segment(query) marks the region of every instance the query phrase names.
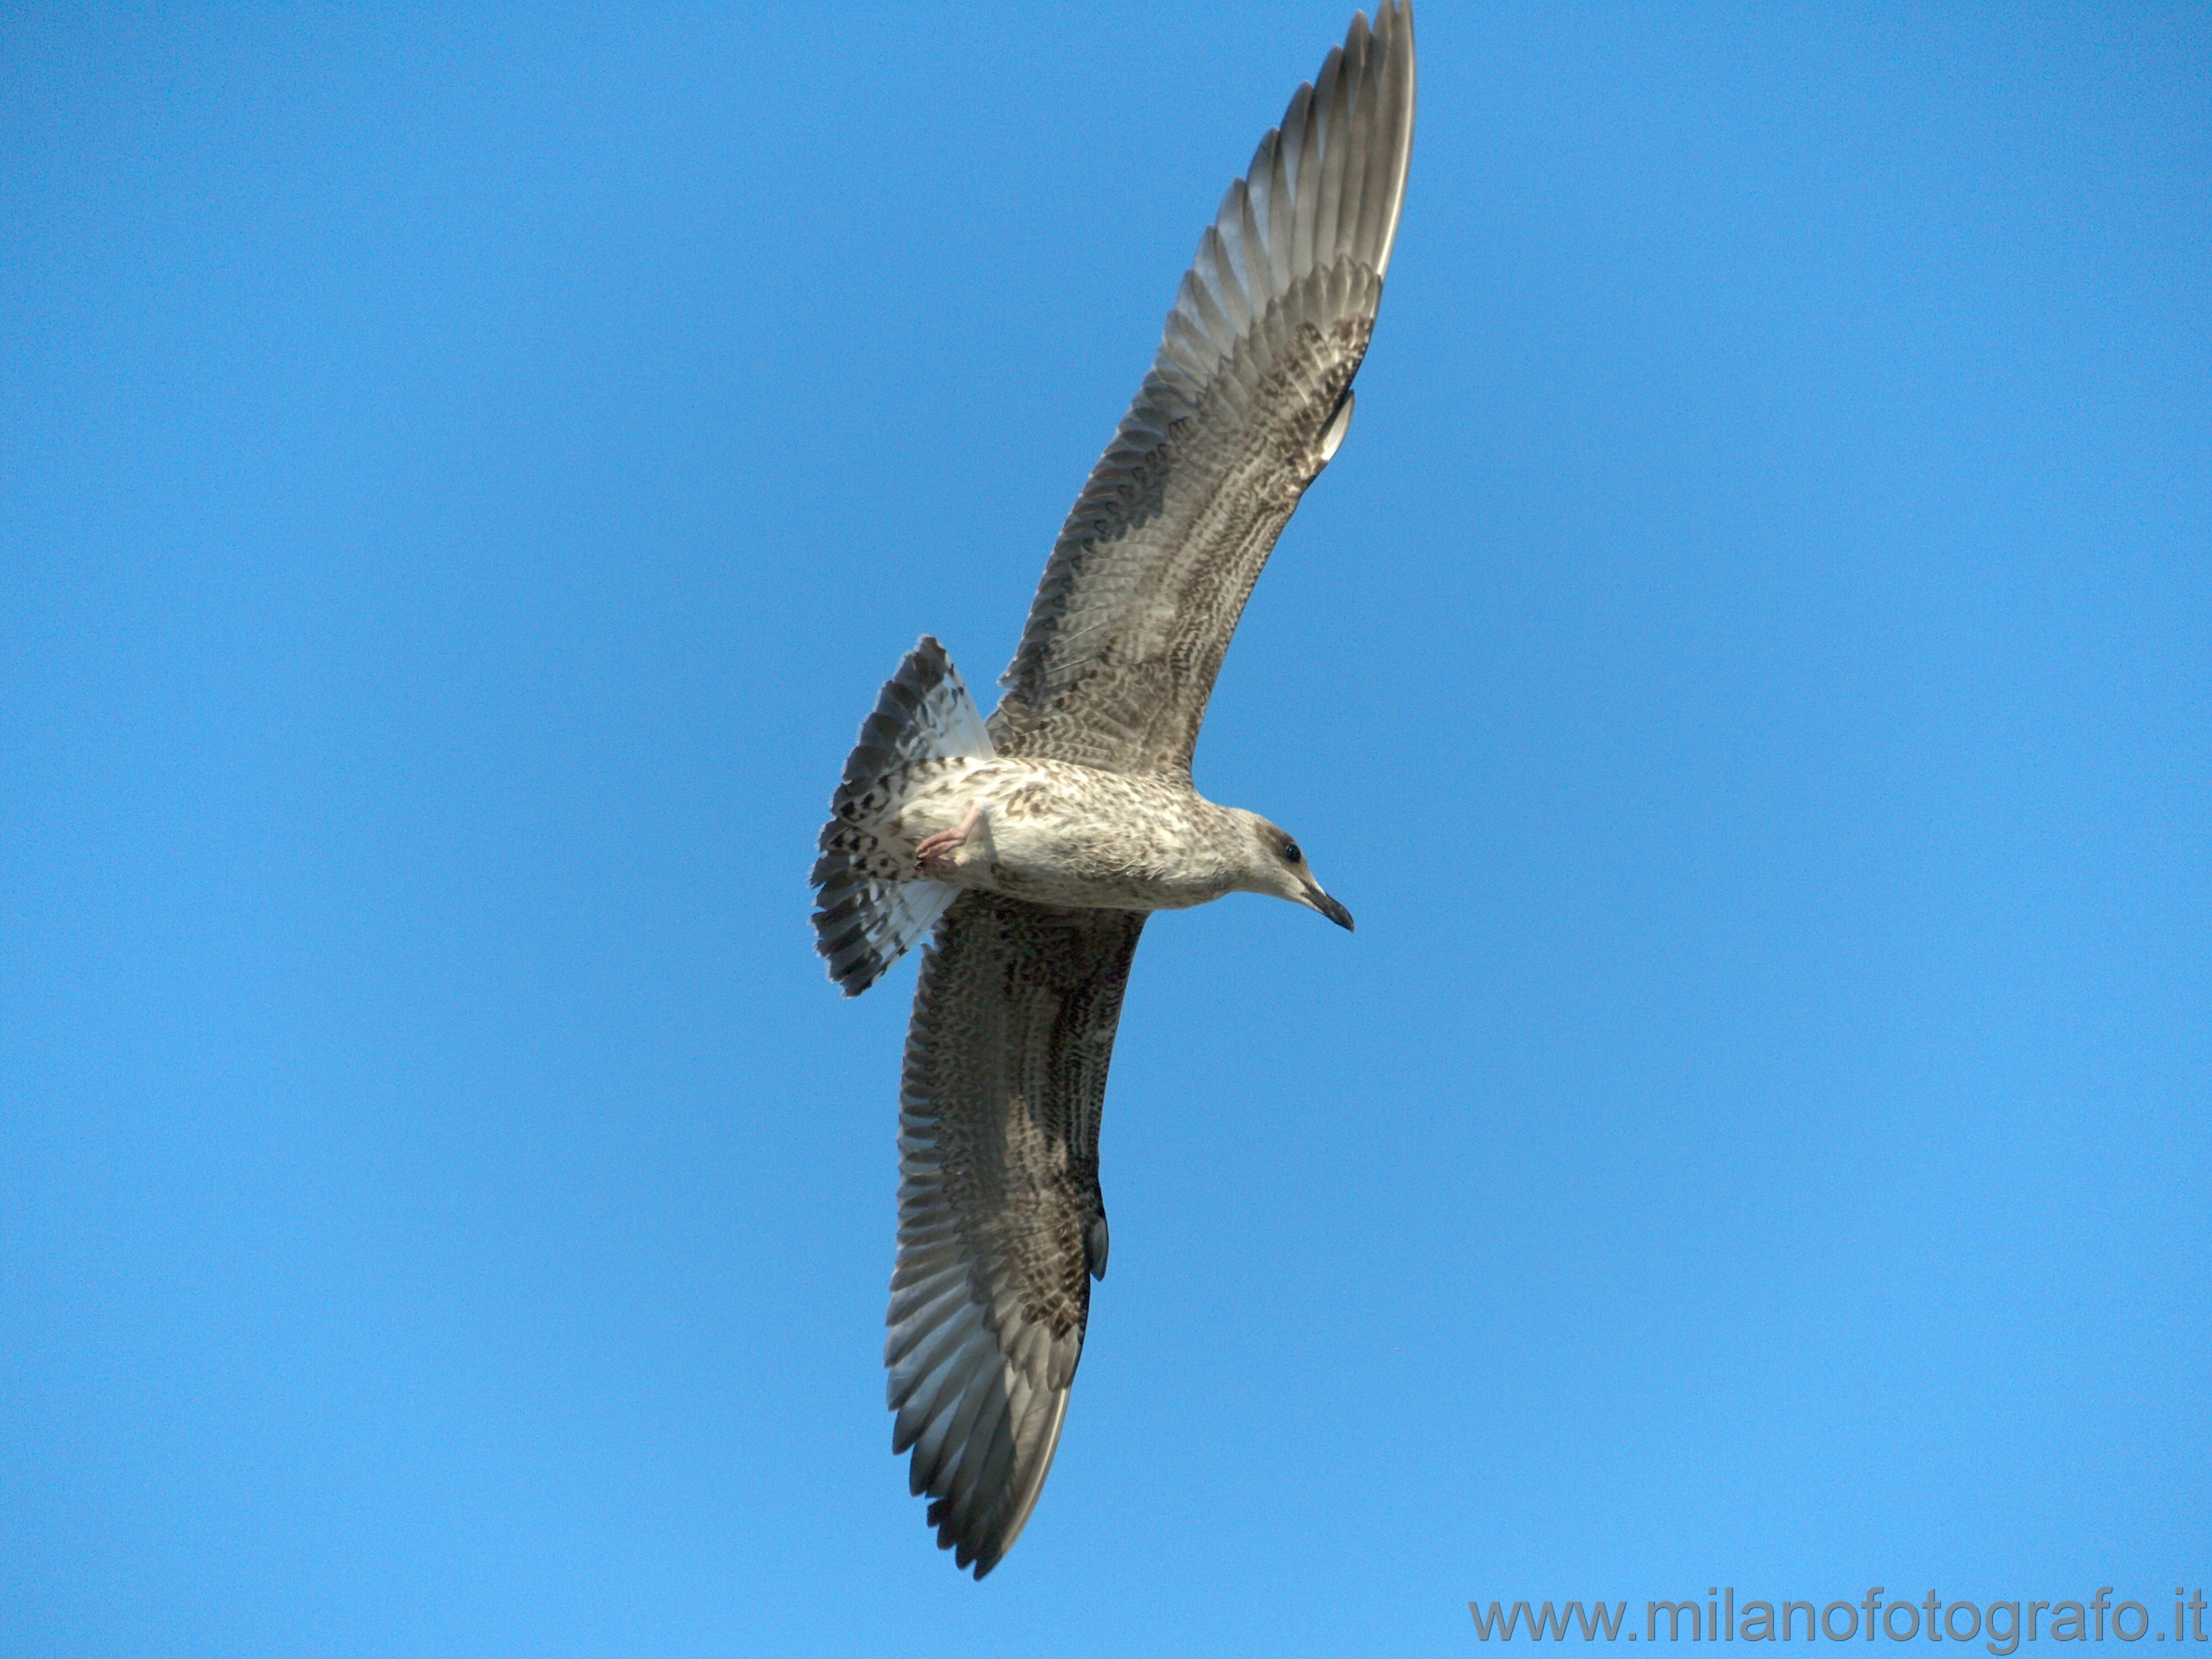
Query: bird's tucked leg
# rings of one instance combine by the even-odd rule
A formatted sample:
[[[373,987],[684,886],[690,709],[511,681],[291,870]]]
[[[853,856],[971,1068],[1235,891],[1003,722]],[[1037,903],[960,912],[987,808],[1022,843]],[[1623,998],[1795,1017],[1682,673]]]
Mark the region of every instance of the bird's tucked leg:
[[[981,820],[982,807],[979,805],[972,807],[957,827],[932,834],[915,847],[916,864],[923,875],[939,878],[948,878],[957,873],[957,854]]]

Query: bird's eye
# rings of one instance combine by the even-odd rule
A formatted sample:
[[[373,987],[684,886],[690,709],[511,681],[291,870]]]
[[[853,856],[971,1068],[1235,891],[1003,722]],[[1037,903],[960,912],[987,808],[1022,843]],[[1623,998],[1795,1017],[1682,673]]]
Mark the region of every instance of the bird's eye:
[[[1282,855],[1285,861],[1293,864],[1302,861],[1302,853],[1297,842],[1286,839],[1282,847]]]

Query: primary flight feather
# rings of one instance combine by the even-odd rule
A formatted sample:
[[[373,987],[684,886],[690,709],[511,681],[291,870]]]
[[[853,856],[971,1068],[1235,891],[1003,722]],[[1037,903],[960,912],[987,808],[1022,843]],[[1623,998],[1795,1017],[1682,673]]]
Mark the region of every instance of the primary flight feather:
[[[926,636],[885,687],[846,766],[815,868],[817,940],[836,983],[855,996],[928,931],[902,1081],[900,1223],[885,1352],[894,1438],[943,1546],[980,1578],[1004,1558],[1033,1510],[1057,1446],[1109,1237],[1097,1166],[1100,1115],[1122,993],[1146,917],[1244,890],[1300,902],[1350,929],[1352,916],[1316,883],[1297,842],[1262,818],[1199,797],[1188,766],[1214,680],[1252,586],[1300,498],[1342,442],[1401,215],[1414,117],[1411,9],[1397,0],[1352,25],[1228,191],[1182,284],[1152,368],[1056,540],[996,710],[986,723],[940,645]]]

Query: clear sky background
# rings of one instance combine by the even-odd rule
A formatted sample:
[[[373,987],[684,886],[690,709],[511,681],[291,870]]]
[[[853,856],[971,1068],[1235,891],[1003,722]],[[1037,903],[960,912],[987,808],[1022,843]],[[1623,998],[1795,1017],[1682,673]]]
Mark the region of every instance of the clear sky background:
[[[895,1084],[913,969],[848,1005],[812,957],[804,874],[842,759],[881,681],[926,629],[986,689],[1007,659],[1058,523],[1139,380],[1200,226],[1349,16],[1340,0],[1217,6],[11,8],[0,27],[0,501],[5,534],[4,1018],[0,1042],[0,1650],[23,1656],[1391,1655],[1468,1652],[1467,1599],[1743,1597],[2137,1598],[2212,1583],[2212,14],[2198,4],[1423,5],[1420,118],[1404,227],[1349,441],[1285,534],[1231,654],[1197,761],[1200,787],[1291,827],[1360,931],[1252,896],[1154,922],[1135,967],[1105,1124],[1113,1249],[1057,1465],[1026,1535],[981,1586],[937,1552],[890,1446],[879,1356],[893,1229]]]

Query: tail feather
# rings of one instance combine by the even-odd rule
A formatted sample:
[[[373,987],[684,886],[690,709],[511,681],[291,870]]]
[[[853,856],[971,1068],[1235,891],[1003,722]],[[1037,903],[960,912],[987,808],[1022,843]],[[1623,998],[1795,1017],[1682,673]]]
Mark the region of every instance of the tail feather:
[[[817,890],[814,924],[830,977],[848,996],[859,995],[931,929],[958,893],[952,884],[901,878],[901,860],[882,851],[860,826],[890,803],[893,774],[921,761],[943,757],[992,757],[994,752],[980,711],[939,642],[925,635],[884,687],[846,763],[811,879]]]

